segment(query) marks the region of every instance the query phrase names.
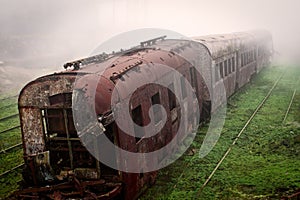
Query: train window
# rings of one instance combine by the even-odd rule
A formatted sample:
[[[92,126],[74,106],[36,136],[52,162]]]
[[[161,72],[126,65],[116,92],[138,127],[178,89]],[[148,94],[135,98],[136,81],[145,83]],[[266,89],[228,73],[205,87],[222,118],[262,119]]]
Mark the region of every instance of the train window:
[[[219,64],[216,64],[215,69],[215,81],[216,83],[219,79]]]
[[[194,89],[196,85],[196,83],[195,85],[196,79],[195,69],[196,68],[192,67],[190,69],[191,85]]]
[[[248,50],[247,55],[247,64],[251,63],[250,62],[250,52]]]
[[[53,137],[58,134],[61,134],[65,133],[65,129],[64,118],[63,110],[59,109],[46,109],[45,112],[45,118],[47,123],[47,127],[46,127],[48,135],[48,137]]]
[[[74,124],[73,117],[73,113],[71,108],[66,110],[67,112],[67,113],[68,129],[71,136],[73,135],[77,135],[77,132]]]
[[[132,110],[132,118],[133,122],[141,127],[143,127],[143,123],[142,108],[140,104],[139,106],[138,106]],[[140,132],[141,134],[139,135],[144,135],[143,128],[141,128],[141,129],[135,126],[134,127],[134,131],[135,133]],[[141,141],[141,138],[139,137],[135,137],[136,144],[140,139]]]
[[[243,55],[242,53],[240,58],[241,60],[240,59],[241,67],[243,66]]]
[[[224,68],[225,76],[229,75],[228,74],[228,69],[227,60],[225,60],[224,63]]]
[[[155,109],[153,111],[155,124],[156,124],[161,121],[162,117],[161,107],[160,109],[160,107],[155,107]],[[159,104],[160,106],[160,96],[158,91],[156,94],[151,97],[151,99],[152,105]]]
[[[181,76],[180,81],[181,85],[182,99],[185,99],[187,96],[187,94],[185,82],[185,77],[183,76]]]
[[[250,52],[248,50],[247,55],[247,64],[251,63],[250,62]]]
[[[76,130],[74,126],[73,117],[71,108],[69,109],[46,109],[42,110],[42,114],[44,126],[44,130],[47,135],[47,137],[51,138],[56,137],[67,137],[68,133],[70,137],[77,137]],[[67,128],[68,130],[65,129]]]
[[[176,97],[174,93],[171,91],[174,91],[174,85],[173,83],[169,85],[168,88],[169,88],[168,91],[169,107],[170,110],[173,110],[176,106]]]
[[[60,93],[58,94],[54,94],[56,95],[49,96],[49,99],[50,105],[60,104],[67,105],[65,104],[70,105],[71,105],[72,99],[72,93]]]
[[[232,72],[236,71],[235,70],[235,58],[233,56],[232,61]]]
[[[223,67],[223,63],[222,62],[219,64],[220,68],[220,74],[221,78],[224,78]]]
[[[191,81],[191,85],[195,91],[195,92],[198,97],[198,85],[197,80],[196,71],[195,67],[191,67],[190,70]]]
[[[241,66],[244,66],[244,53],[242,53],[241,56]]]
[[[228,59],[228,67],[229,73],[228,71],[229,75],[232,71],[231,70],[231,59]]]
[[[142,168],[141,171],[139,174],[139,178],[142,179],[143,179],[144,175],[143,170]]]
[[[248,51],[247,54],[247,63],[248,65],[251,61],[250,55],[250,51]]]
[[[43,126],[44,133],[46,141],[46,149],[50,151],[56,152],[60,152],[58,153],[50,154],[50,160],[53,161],[55,168],[60,167],[64,168],[65,167],[73,169],[79,166],[81,166],[85,163],[78,163],[73,161],[73,156],[78,154],[72,150],[80,148],[80,142],[76,133],[76,130],[74,126],[73,117],[71,108],[47,108],[41,110]]]

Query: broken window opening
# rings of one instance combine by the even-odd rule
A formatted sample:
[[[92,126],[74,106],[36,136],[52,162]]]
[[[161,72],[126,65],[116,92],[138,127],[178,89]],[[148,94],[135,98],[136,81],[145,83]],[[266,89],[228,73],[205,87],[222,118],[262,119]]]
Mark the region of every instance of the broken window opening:
[[[162,112],[160,107],[154,107],[154,110],[153,111],[155,124],[156,124],[162,120]],[[158,104],[159,106],[160,104],[160,96],[158,91],[157,93],[152,96],[151,99],[152,105]]]
[[[141,137],[137,137],[137,136],[135,138],[135,142],[138,143],[141,139],[144,134],[143,126],[143,122],[142,109],[141,105],[138,106],[132,110],[132,119],[135,124],[140,126],[140,128],[136,126],[134,126],[134,131],[136,136],[137,134],[136,133],[140,132]]]

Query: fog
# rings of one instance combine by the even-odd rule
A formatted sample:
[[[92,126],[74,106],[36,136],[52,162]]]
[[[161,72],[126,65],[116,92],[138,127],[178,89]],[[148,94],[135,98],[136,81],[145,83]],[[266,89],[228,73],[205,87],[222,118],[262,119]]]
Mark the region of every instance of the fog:
[[[299,14],[300,2],[296,0],[254,0],[250,1],[240,0],[228,0],[224,1],[218,0],[188,0],[184,1],[158,0],[75,0],[71,1],[63,0],[26,0],[22,1],[12,0],[0,0],[0,65],[1,69],[0,86],[6,81],[4,73],[10,73],[16,69],[23,68],[24,70],[15,73],[16,77],[21,76],[29,80],[35,76],[52,71],[63,70],[62,65],[68,61],[88,56],[102,43],[114,36],[127,31],[143,28],[158,28],[171,30],[187,36],[195,36],[219,33],[227,33],[257,29],[265,29],[270,31],[273,36],[275,50],[278,52],[277,60],[286,64],[299,63],[300,41],[300,18]],[[30,70],[28,74],[23,71]],[[5,80],[1,79],[3,75]]]

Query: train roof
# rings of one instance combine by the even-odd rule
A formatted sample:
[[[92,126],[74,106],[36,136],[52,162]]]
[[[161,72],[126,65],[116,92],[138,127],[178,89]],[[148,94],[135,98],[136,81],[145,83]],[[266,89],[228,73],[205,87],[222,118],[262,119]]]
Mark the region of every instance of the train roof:
[[[152,44],[148,45],[140,45],[124,51],[117,52],[103,56],[102,54],[79,60],[68,63],[65,64],[65,68],[70,67],[74,67],[62,73],[80,73],[87,74],[91,73],[96,74],[102,74],[109,78],[114,74],[117,75],[129,70],[130,69],[141,64],[141,62],[149,62],[153,61],[162,62],[162,63],[166,62],[166,58],[162,58],[164,55],[170,55],[166,57],[176,57],[175,54],[179,55],[183,52],[189,49],[192,50],[193,47],[190,40],[186,39],[163,39],[162,41],[158,41]],[[203,46],[202,44],[193,42],[195,43],[193,45]],[[152,58],[149,61],[149,55]]]
[[[213,59],[217,59],[217,58],[222,56],[223,55],[234,53],[236,51],[248,47],[246,46],[251,46],[256,45],[260,42],[267,39],[272,40],[271,34],[267,31],[261,30],[255,30],[253,31],[244,32],[240,32],[229,34],[222,34],[194,37],[192,37],[192,39],[206,46],[210,52]]]
[[[64,66],[65,68],[74,67],[62,73],[84,73],[103,74],[103,71],[108,71],[110,74],[105,73],[107,78],[119,74],[128,70],[128,69],[138,65],[143,59],[143,55],[150,52],[155,57],[159,57],[159,53],[155,55],[156,52],[166,51],[178,53],[181,55],[181,53],[196,45],[206,48],[213,59],[216,59],[224,55],[233,53],[241,49],[256,45],[260,42],[266,40],[272,41],[271,35],[268,31],[260,30],[254,30],[254,31],[231,33],[233,34],[225,34],[211,35],[191,38],[193,42],[188,38],[182,39],[166,39],[166,36],[156,38],[142,42],[138,46],[122,51],[109,54],[104,53],[79,60],[67,63]]]

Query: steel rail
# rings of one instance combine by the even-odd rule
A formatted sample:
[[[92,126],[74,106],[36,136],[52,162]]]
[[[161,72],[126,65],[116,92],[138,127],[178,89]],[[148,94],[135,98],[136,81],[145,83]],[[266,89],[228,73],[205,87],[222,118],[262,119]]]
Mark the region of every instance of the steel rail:
[[[196,196],[200,196],[199,195],[207,184],[211,179],[219,167],[225,159],[230,152],[237,141],[253,119],[257,113],[262,107],[270,96],[272,92],[277,85],[279,81],[280,81],[284,74],[283,72],[281,75],[273,85],[265,97],[257,107],[243,127],[240,131],[235,139],[225,153],[214,169],[204,183],[197,192],[196,195]]]
[[[288,107],[282,122],[282,125],[284,125],[288,115],[291,107],[293,103],[294,99],[297,89],[295,88],[293,92],[293,95],[292,96]],[[300,79],[297,80],[295,85],[297,86],[298,83]]]
[[[0,132],[0,134],[8,132],[15,129],[20,128],[20,125],[18,125],[7,129]]]
[[[15,114],[1,118],[0,117],[0,122],[8,119],[13,118],[19,115],[17,112],[16,114]]]
[[[11,146],[7,148],[0,151],[0,154],[4,153],[11,150],[12,149],[13,149],[22,145],[22,143],[18,143],[16,144]]]
[[[283,121],[282,120],[282,125],[284,125],[287,117],[289,113],[291,107],[296,93],[296,88],[293,92],[293,94],[290,101],[289,105],[285,114]]]
[[[23,162],[22,164],[20,164],[16,166],[11,169],[4,172],[0,174],[0,178],[1,177],[5,175],[8,174],[13,171],[25,165],[24,164]]]

